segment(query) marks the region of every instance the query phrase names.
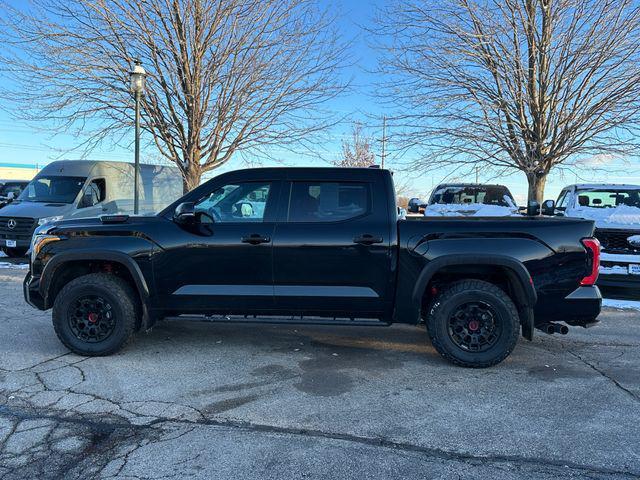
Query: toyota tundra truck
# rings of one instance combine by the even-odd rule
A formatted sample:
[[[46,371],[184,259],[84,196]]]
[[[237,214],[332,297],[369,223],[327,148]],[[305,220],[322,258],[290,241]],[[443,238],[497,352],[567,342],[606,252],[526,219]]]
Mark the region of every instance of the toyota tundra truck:
[[[105,215],[99,218],[67,220],[38,227],[33,237],[30,252],[30,269],[23,284],[26,301],[38,310],[52,309],[53,326],[61,342],[74,353],[89,356],[111,354],[121,349],[137,331],[150,329],[158,319],[260,322],[357,325],[424,324],[434,348],[447,360],[464,367],[488,367],[499,363],[512,352],[520,336],[532,341],[535,328],[548,334],[568,332],[568,326],[594,326],[601,307],[601,295],[595,284],[598,275],[599,243],[593,236],[594,224],[589,220],[549,217],[398,218],[392,174],[388,170],[359,168],[256,168],[225,173],[206,182],[154,216]]]

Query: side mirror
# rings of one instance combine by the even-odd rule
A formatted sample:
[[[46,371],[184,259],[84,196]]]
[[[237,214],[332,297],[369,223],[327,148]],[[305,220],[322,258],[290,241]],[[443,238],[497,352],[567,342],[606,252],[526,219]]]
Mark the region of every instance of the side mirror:
[[[181,224],[189,224],[194,223],[196,218],[195,205],[193,202],[185,202],[178,205],[175,210],[173,218],[176,223]]]
[[[553,200],[547,200],[543,202],[542,207],[542,213],[543,215],[552,216],[555,214],[555,201]]]

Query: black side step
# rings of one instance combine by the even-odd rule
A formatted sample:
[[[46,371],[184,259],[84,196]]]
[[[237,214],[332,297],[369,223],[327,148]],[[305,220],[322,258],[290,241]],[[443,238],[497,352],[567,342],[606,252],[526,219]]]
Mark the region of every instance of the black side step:
[[[213,315],[215,316],[199,315],[181,315],[167,317],[164,319],[172,321],[192,321],[216,323],[251,324],[280,324],[303,325],[328,325],[351,326],[388,326],[391,324],[377,319],[343,318],[333,318],[309,316],[241,316],[237,315],[227,316]]]

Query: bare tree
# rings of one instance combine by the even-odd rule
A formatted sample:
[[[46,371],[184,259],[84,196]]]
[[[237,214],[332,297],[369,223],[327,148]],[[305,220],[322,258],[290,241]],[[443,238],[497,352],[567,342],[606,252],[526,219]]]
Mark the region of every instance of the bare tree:
[[[130,135],[133,114],[132,101],[128,88],[128,73],[136,59],[140,59],[148,73],[146,94],[142,106],[143,130],[149,134],[162,156],[177,164],[183,176],[185,190],[198,186],[202,174],[224,164],[240,151],[268,155],[273,145],[289,148],[309,147],[313,132],[332,124],[332,117],[321,109],[321,104],[342,92],[345,87],[337,73],[344,61],[344,48],[332,28],[332,19],[317,9],[313,0],[32,0],[30,6],[16,8],[4,3],[0,19],[0,38],[4,49],[0,56],[0,64],[11,82],[4,82],[4,97],[21,117],[51,127],[57,132],[73,133],[85,139],[81,145],[86,154],[105,141],[120,143]]]
[[[351,140],[347,141],[343,139],[342,144],[342,159],[334,163],[337,167],[366,167],[375,164],[375,155],[372,149],[373,138],[367,136],[363,133],[361,124],[355,121],[352,127]]]
[[[528,198],[541,201],[548,173],[555,168],[566,168],[581,158],[596,155],[627,156],[639,146],[640,70],[640,9],[636,0],[401,0],[396,7],[390,7],[380,15],[383,33],[391,35],[392,40],[383,44],[382,70],[390,75],[384,91],[401,109],[394,122],[402,128],[401,148],[419,147],[422,155],[415,166],[424,169],[455,165],[460,168],[482,165],[507,173],[516,169],[525,173],[529,184]]]

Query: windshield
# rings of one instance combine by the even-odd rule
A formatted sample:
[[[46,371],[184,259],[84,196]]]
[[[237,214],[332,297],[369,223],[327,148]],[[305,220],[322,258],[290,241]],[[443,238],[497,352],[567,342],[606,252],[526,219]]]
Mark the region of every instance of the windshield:
[[[513,206],[513,200],[506,187],[492,186],[452,186],[439,189],[434,193],[432,203],[443,204],[482,204],[509,207]]]
[[[0,197],[4,197],[8,196],[9,193],[12,193],[17,197],[20,193],[24,184],[16,183],[5,183],[4,185],[0,186]]]
[[[606,208],[614,208],[621,205],[636,207],[640,208],[640,190],[618,190],[595,189],[591,190],[579,190],[576,195],[575,207]]]
[[[87,178],[79,177],[64,177],[60,176],[46,177],[42,176],[35,179],[29,183],[27,187],[19,197],[19,200],[24,201],[52,203],[73,203]]]

